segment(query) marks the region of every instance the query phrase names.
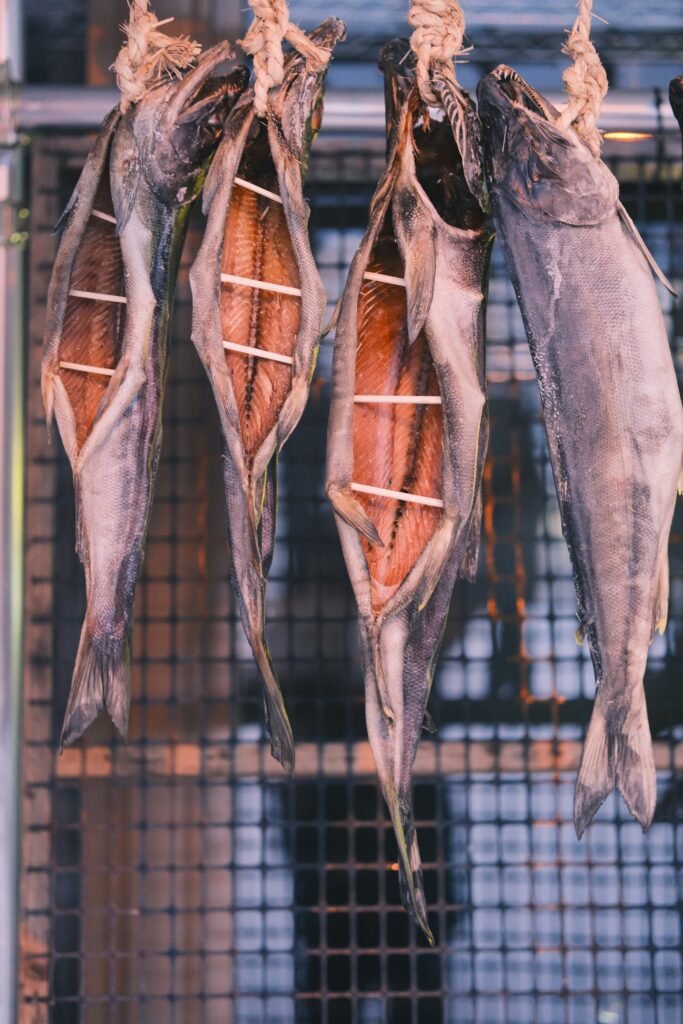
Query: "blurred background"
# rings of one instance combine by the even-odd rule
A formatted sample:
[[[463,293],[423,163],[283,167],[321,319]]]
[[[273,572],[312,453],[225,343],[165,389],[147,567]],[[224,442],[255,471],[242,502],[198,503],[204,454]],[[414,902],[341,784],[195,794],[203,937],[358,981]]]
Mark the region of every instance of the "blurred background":
[[[262,726],[258,681],[228,582],[218,421],[204,373],[191,343],[188,273],[203,227],[197,211],[185,248],[177,293],[162,463],[136,610],[134,688],[129,744],[125,748],[104,718],[62,758],[55,755],[84,608],[83,572],[75,556],[72,476],[58,437],[48,444],[39,390],[39,369],[47,287],[57,243],[51,231],[77,179],[98,122],[116,101],[111,72],[127,7],[118,0],[25,0],[7,44],[15,86],[4,80],[0,130],[12,167],[3,195],[4,323],[13,326],[4,366],[3,502],[15,531],[11,548],[14,594],[1,594],[6,625],[23,583],[23,725],[20,733],[18,689],[2,726],[6,806],[22,812],[19,914],[0,913],[5,954],[15,951],[21,1024],[226,1024],[675,1024],[683,1019],[681,932],[683,881],[683,523],[679,507],[671,541],[671,605],[668,631],[652,645],[647,676],[648,705],[660,779],[656,820],[646,837],[612,796],[581,843],[576,841],[571,818],[573,782],[595,686],[589,656],[575,643],[576,603],[548,459],[535,379],[514,296],[496,247],[488,308],[488,368],[492,434],[485,476],[484,536],[477,584],[457,585],[430,705],[438,732],[423,737],[415,773],[415,803],[435,948],[428,949],[400,907],[393,835],[377,788],[365,729],[355,607],[322,483],[333,335],[323,342],[307,413],[282,458],[279,531],[269,593],[270,646],[279,669],[298,746],[296,776],[288,781],[270,757]],[[593,33],[613,86],[602,118],[606,159],[620,180],[624,202],[668,277],[683,290],[683,209],[680,137],[666,98],[669,79],[683,72],[683,8],[679,0],[599,0]],[[365,226],[368,204],[383,165],[383,96],[375,59],[381,43],[406,31],[405,6],[384,0],[335,6],[297,0],[290,13],[306,28],[332,13],[345,18],[349,34],[329,73],[326,121],[315,147],[307,186],[313,245],[333,308]],[[471,53],[458,72],[466,87],[503,60],[551,95],[561,90],[562,45],[575,5],[557,0],[465,2]],[[204,43],[242,34],[250,16],[234,0],[159,0],[155,12]],[[660,292],[679,371],[683,354],[682,307]],[[24,536],[8,511],[8,480],[25,499]],[[19,681],[19,663],[8,643],[4,668],[8,684]],[[3,857],[5,892],[16,865]]]

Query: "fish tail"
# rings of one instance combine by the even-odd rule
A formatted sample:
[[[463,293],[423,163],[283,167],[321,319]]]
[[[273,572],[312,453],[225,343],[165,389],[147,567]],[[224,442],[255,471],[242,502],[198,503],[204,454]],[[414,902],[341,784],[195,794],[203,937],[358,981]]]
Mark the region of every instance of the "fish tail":
[[[422,867],[410,800],[401,800],[394,785],[390,782],[384,787],[384,794],[390,814],[397,843],[400,894],[403,905],[424,933],[430,945],[434,945],[434,937],[427,920],[426,900],[424,890]]]
[[[261,678],[266,724],[271,740],[271,754],[290,775],[294,772],[295,750],[293,736],[283,697],[269,650],[262,634],[249,638]]]
[[[656,802],[656,775],[647,710],[643,694],[636,707],[631,709],[623,720],[607,717],[597,702],[594,708],[584,746],[576,786],[574,804],[574,820],[577,836],[580,838],[593,817],[608,795],[616,788],[622,795],[631,813],[645,832],[653,820]]]
[[[107,649],[102,649],[94,643],[85,623],[83,627],[60,739],[60,751],[80,737],[101,711],[106,709],[124,741],[127,735],[131,688],[130,647],[128,640],[107,645]]]

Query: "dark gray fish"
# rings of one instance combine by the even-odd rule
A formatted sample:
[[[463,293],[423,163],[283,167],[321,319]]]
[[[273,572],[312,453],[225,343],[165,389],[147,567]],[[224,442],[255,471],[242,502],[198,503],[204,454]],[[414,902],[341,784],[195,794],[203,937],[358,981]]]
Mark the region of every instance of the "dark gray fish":
[[[143,552],[161,442],[161,412],[167,365],[167,340],[177,268],[190,210],[203,181],[208,161],[216,146],[228,111],[247,83],[243,68],[224,78],[208,79],[213,70],[233,54],[228,44],[220,44],[201,57],[196,68],[180,79],[156,86],[122,116],[116,107],[105,121],[60,223],[63,230],[49,290],[41,386],[48,423],[55,417],[73,472],[77,511],[77,550],[86,572],[87,607],[61,738],[62,747],[75,740],[105,707],[121,735],[126,736],[130,698],[130,648],[135,588]]]
[[[431,942],[412,807],[412,771],[453,586],[457,578],[475,578],[481,523],[481,479],[488,438],[484,358],[484,318],[492,229],[486,213],[478,118],[467,94],[447,78],[433,77],[447,115],[443,120],[430,119],[416,89],[414,57],[406,40],[395,40],[381,52],[387,104],[388,164],[371,204],[369,226],[353,261],[341,304],[336,336],[328,442],[327,493],[334,507],[346,563],[358,605],[368,734],[397,841],[402,899]]]
[[[310,247],[308,232],[309,210],[302,191],[310,146],[321,122],[325,70],[310,71],[303,56],[293,49],[286,58],[282,84],[270,91],[266,118],[255,115],[253,89],[247,90],[231,114],[204,190],[204,207],[208,217],[203,242],[190,274],[193,297],[193,339],[212,385],[222,426],[227,527],[231,549],[231,580],[238,598],[242,623],[261,675],[265,713],[273,756],[290,772],[294,765],[294,742],[279,683],[265,638],[265,587],[275,542],[277,456],[304,412],[319,344],[326,297]],[[343,22],[330,18],[309,35],[319,48],[330,51],[346,35]]]
[[[577,780],[574,808],[576,832],[580,836],[606,797],[616,786],[644,830],[650,825],[656,804],[656,778],[643,682],[649,644],[655,629],[664,630],[668,603],[668,540],[682,464],[683,416],[667,334],[651,270],[668,285],[619,200],[618,183],[600,159],[594,157],[573,129],[562,131],[557,126],[558,111],[509,68],[500,67],[481,81],[478,96],[484,130],[488,180],[495,220],[523,317],[538,378],[563,530],[571,558],[578,601],[581,637],[587,639],[596,675],[596,698]]]

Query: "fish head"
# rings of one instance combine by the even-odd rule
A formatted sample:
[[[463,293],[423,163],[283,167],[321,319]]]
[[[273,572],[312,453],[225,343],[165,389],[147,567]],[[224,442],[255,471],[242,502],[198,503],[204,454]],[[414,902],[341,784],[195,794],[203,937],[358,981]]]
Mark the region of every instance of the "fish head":
[[[445,69],[434,68],[429,82],[440,101],[439,107],[431,107],[424,103],[417,84],[416,73],[417,60],[407,38],[391,40],[380,52],[379,65],[384,75],[386,118],[389,151],[403,152],[407,149],[413,153],[416,176],[438,214],[450,223],[463,228],[478,228],[482,226],[488,205],[483,164],[481,128],[475,105],[470,96]]]
[[[247,85],[248,70],[240,66],[225,76],[212,76],[212,72],[221,64],[233,56],[233,50],[226,42],[207,50],[199,59],[196,66],[177,82],[166,83],[150,91],[131,112],[133,119],[133,133],[139,154],[141,174],[156,197],[169,206],[177,206],[189,203],[195,198],[207,163],[218,143],[228,114]]]
[[[321,67],[314,67],[298,50],[292,49],[285,60],[283,80],[279,88],[273,91],[271,112],[287,143],[287,147],[293,158],[302,165],[304,172],[310,146],[322,124],[324,82],[329,60]],[[330,17],[306,35],[316,47],[331,54],[337,43],[346,39],[346,25],[339,19]]]
[[[481,80],[478,89],[479,113],[483,126],[486,173],[490,190],[495,194],[505,197],[532,219],[584,226],[601,223],[615,213],[619,192],[616,180],[604,163],[594,155],[573,128],[563,129],[559,123],[560,112],[511,68],[501,65]]]

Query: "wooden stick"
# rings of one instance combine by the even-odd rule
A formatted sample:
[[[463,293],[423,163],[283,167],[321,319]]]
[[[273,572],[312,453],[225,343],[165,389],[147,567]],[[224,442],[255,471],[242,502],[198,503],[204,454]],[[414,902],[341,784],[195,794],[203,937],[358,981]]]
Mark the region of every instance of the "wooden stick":
[[[70,289],[69,295],[74,297],[99,301],[109,301],[124,304],[128,301],[125,296],[117,296],[74,289]]]
[[[60,361],[59,366],[61,369],[65,369],[108,376],[112,376],[115,372],[115,369],[102,368],[89,365],[65,361]]]
[[[283,203],[281,196],[246,180],[236,176],[234,179],[235,183],[243,188],[264,196],[273,200],[281,204]]]
[[[373,272],[364,272],[364,279],[378,282],[392,284],[405,287],[405,279]]]
[[[293,358],[283,354],[264,350],[223,340],[223,345],[225,349],[243,354],[271,360],[289,365],[293,365]]]
[[[263,282],[228,274],[221,273],[221,282],[232,284],[289,295],[300,297],[302,294],[301,290],[288,286],[277,284]]]
[[[91,215],[104,221],[114,224],[116,224],[116,218],[104,212],[92,209]]]
[[[350,483],[351,490],[375,496],[386,497],[402,501],[410,502],[436,508],[444,508],[443,501],[430,497],[416,495],[408,492],[403,492],[356,483]]]
[[[442,400],[440,396],[426,395],[427,396],[393,395],[354,395],[354,402],[362,404],[388,404],[407,405],[411,404],[424,405],[442,405]]]

